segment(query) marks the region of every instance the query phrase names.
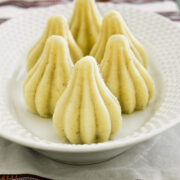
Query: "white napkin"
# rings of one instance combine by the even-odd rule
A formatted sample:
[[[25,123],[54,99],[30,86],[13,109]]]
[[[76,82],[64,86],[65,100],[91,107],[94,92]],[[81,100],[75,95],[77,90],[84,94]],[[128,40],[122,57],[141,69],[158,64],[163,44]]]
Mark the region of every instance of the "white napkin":
[[[138,145],[122,154],[108,161],[102,163],[91,165],[76,166],[68,165],[49,159],[36,152],[32,150],[18,145],[2,139],[0,139],[0,174],[33,174],[57,180],[100,180],[98,179],[107,180],[174,180],[180,180],[180,153],[179,149],[180,145],[180,125],[177,126],[148,141]]]

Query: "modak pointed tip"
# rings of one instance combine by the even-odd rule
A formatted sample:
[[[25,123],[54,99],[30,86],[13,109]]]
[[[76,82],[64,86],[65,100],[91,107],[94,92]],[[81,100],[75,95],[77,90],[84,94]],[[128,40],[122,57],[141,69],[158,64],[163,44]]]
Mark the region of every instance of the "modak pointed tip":
[[[97,64],[97,63],[94,57],[90,56],[86,56],[82,58],[77,62],[77,64],[81,64],[82,62],[86,62],[90,64],[95,64],[93,63]]]
[[[116,35],[112,35],[109,39],[106,46],[109,44],[113,44],[122,48],[127,48],[125,47],[129,46],[128,40],[126,36],[118,34],[114,34]]]
[[[112,17],[119,17],[121,15],[115,10],[111,10],[109,11],[104,15],[104,19]]]
[[[62,36],[66,39],[67,39],[68,33],[68,23],[66,19],[63,15],[53,15],[49,17],[47,21],[46,27],[44,33],[47,37],[48,38],[49,36],[56,35]]]
[[[64,37],[57,35],[53,35],[51,36],[47,39],[47,43],[45,44],[55,43],[55,42],[64,44],[66,47],[67,43]]]
[[[55,21],[59,21],[63,22],[67,21],[65,17],[63,15],[55,14],[51,16],[48,18],[48,23],[54,22]]]
[[[95,59],[91,56],[86,56],[82,58],[76,63],[74,69],[76,70],[77,68],[79,72],[81,69],[82,73],[93,73],[93,71],[99,71],[98,65]]]

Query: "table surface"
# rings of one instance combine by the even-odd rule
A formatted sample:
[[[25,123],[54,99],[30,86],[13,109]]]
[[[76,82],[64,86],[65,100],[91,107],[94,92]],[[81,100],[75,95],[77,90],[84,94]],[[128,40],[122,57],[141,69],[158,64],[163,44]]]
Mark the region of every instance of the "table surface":
[[[165,133],[153,139],[138,146],[118,157],[110,161],[96,165],[93,165],[81,167],[76,167],[62,164],[46,158],[30,150],[0,138],[0,161],[4,161],[0,163],[0,179],[64,179],[85,179],[81,177],[86,177],[86,179],[102,179],[143,180],[180,180],[180,155],[178,145],[180,146],[179,135],[180,137],[180,126],[178,126]],[[73,0],[14,0],[10,1],[4,0],[0,0],[0,23],[3,23],[10,19],[15,17],[30,8],[47,7],[52,5],[71,2]],[[154,11],[168,18],[173,21],[178,25],[180,25],[180,14],[177,5],[174,1],[152,0],[99,0],[99,2],[128,3],[146,10]],[[33,162],[27,163],[28,158],[32,158]],[[106,177],[106,171],[113,175]],[[9,152],[13,154],[9,158]],[[47,172],[52,172],[52,174],[47,174]],[[40,163],[36,162],[38,158]],[[22,168],[25,171],[21,171],[21,166]],[[46,166],[42,166],[44,162]],[[114,171],[118,169],[118,173]],[[80,174],[78,175],[75,171],[76,171]],[[160,157],[166,157],[165,159]],[[129,163],[126,161],[132,161]],[[46,168],[48,169],[46,173]]]

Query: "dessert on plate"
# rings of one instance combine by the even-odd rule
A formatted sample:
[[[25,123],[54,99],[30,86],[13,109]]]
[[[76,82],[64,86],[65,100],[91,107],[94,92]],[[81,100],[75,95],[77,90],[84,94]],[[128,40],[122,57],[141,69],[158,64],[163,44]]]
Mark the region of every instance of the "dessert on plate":
[[[60,15],[54,15],[49,18],[45,29],[40,38],[34,45],[30,50],[27,55],[27,71],[31,71],[29,70],[34,66],[38,59],[41,55],[45,45],[48,38],[49,37],[53,35],[58,35],[62,36],[67,40],[70,52],[71,57],[73,61],[74,62],[75,62],[80,59],[83,55],[81,50],[75,41],[69,29],[68,24],[68,23],[65,17]]]
[[[65,39],[60,36],[54,35],[49,37],[46,43],[44,50],[42,54],[37,61],[37,62],[33,67],[28,73],[24,82],[23,87],[23,92],[26,103],[29,108],[32,112],[37,114],[43,117],[51,117],[54,111],[55,106],[57,101],[61,95],[67,85],[71,73],[74,65],[71,59],[67,43]]]
[[[78,61],[75,65],[73,71],[72,75],[67,87],[58,101],[56,105],[55,111],[53,117],[53,123],[56,130],[59,135],[66,140],[71,143],[76,144],[88,144],[108,141],[119,129],[121,125],[121,108],[118,101],[114,95],[110,91],[106,86],[103,80],[99,71],[98,65],[93,57],[87,56]]]
[[[108,41],[105,51],[104,57],[100,65],[100,71],[105,82],[108,87],[111,91],[118,99],[120,103],[123,113],[131,113],[135,110],[141,110],[145,108],[152,96],[154,91],[154,83],[149,73],[137,59],[132,50],[129,43],[128,39],[123,35],[112,35]]]
[[[118,12],[113,10],[105,14],[101,25],[101,16],[95,4],[95,0],[75,0],[74,9],[69,23],[70,29],[67,21],[65,17],[60,15],[54,15],[50,17],[47,23],[46,28],[40,38],[30,50],[27,56],[27,75],[23,85],[23,93],[27,105],[32,112],[42,117],[53,117],[53,124],[59,136],[67,142],[74,144],[88,144],[104,142],[112,139],[114,134],[117,133],[121,125],[122,117],[121,113],[125,113],[129,114],[137,110],[141,110],[145,108],[153,95],[154,89],[154,83],[146,68],[147,64],[147,54],[142,44],[135,38]],[[82,56],[90,54],[92,56]]]
[[[96,0],[75,0],[74,8],[70,21],[69,20],[70,29],[74,38],[82,50],[84,54],[84,55],[88,55],[90,51],[95,43],[100,29],[101,23],[101,16],[96,6],[95,1]]]
[[[146,68],[147,64],[147,55],[145,50],[143,46],[133,35],[127,26],[125,22],[119,13],[113,10],[107,13],[106,13],[103,19],[102,26],[98,37],[97,40],[90,53],[91,56],[95,57],[95,58],[99,64],[103,58],[106,45],[107,42],[110,36],[114,34],[120,34],[125,35],[128,39],[130,46],[130,47],[134,54],[141,64],[143,64]]]

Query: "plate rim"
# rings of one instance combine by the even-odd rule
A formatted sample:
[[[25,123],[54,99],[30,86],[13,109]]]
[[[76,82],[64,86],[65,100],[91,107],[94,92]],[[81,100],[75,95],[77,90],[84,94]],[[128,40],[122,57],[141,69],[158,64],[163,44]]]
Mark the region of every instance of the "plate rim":
[[[170,124],[162,127],[162,128],[157,129],[152,132],[147,134],[144,136],[140,136],[134,139],[131,138],[129,141],[119,143],[117,142],[121,140],[109,141],[103,143],[89,144],[91,145],[86,144],[82,145],[68,144],[64,144],[61,146],[52,145],[50,146],[47,144],[39,145],[38,142],[30,142],[32,141],[26,142],[24,138],[15,137],[5,134],[6,133],[2,134],[0,132],[0,137],[4,137],[3,138],[16,143],[20,145],[28,147],[46,151],[58,152],[71,153],[82,153],[97,152],[110,150],[119,148],[126,147],[140,143],[150,139],[156,136],[157,135],[162,133],[180,123],[180,121],[179,120],[172,123]]]

